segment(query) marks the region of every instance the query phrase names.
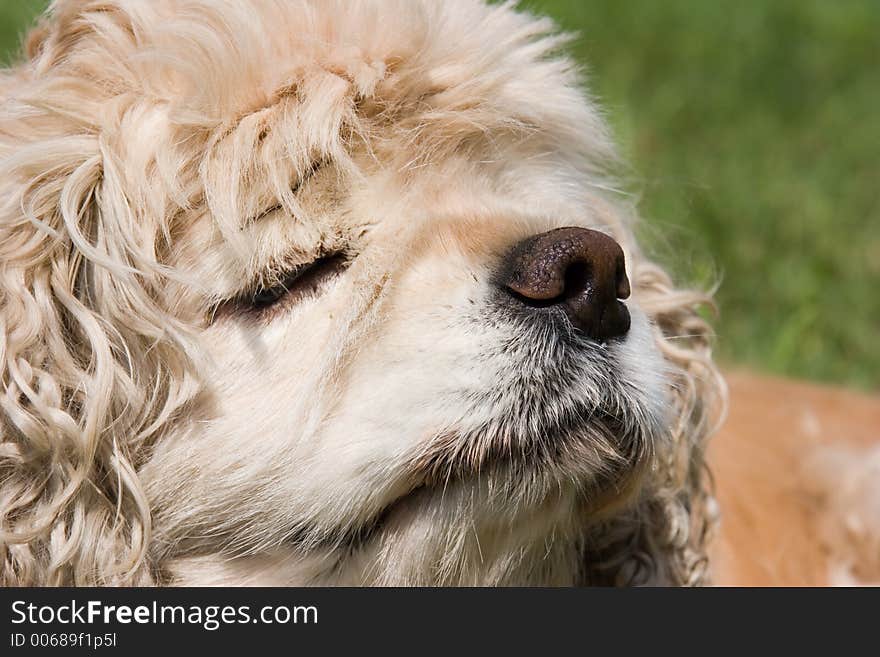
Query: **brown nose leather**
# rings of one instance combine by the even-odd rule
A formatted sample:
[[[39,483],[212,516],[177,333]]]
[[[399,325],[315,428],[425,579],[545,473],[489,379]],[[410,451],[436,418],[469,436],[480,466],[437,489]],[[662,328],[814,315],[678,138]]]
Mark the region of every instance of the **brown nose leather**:
[[[630,327],[630,316],[626,306],[618,300],[630,296],[630,286],[625,271],[624,254],[619,244],[610,237],[598,231],[567,226],[528,238],[516,246],[511,252],[504,283],[514,296],[528,306],[539,307],[559,306],[564,309],[574,325],[595,340],[605,341],[625,335]]]

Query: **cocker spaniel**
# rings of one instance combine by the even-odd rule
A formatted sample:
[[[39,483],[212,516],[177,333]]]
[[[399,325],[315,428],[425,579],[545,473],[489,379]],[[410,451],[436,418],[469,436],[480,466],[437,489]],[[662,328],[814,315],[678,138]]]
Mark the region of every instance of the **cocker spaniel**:
[[[707,539],[716,516],[704,461],[704,439],[719,415],[725,391],[710,354],[711,329],[698,310],[708,296],[676,286],[640,249],[634,237],[635,210],[614,180],[615,152],[598,108],[584,93],[577,67],[560,51],[566,40],[550,21],[475,0],[431,1],[168,0],[57,0],[26,42],[26,58],[0,76],[0,578],[4,584],[691,585],[707,581]]]

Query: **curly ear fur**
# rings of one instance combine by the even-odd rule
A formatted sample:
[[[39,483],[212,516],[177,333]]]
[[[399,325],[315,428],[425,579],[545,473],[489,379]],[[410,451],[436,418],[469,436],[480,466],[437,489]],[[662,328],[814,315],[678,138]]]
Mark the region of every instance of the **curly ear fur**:
[[[0,253],[0,581],[5,585],[149,584],[154,581],[145,557],[150,539],[150,509],[138,479],[138,468],[164,427],[196,395],[195,352],[181,308],[174,307],[175,274],[162,265],[171,247],[172,221],[188,197],[160,163],[139,163],[141,188],[131,182],[114,148],[125,103],[134,103],[125,81],[138,74],[113,56],[113,44],[130,43],[138,38],[126,12],[114,11],[114,3],[74,0],[53,5],[53,19],[35,29],[26,46],[30,61],[0,74]],[[664,271],[638,258],[634,272],[640,303],[659,325],[657,338],[672,372],[672,432],[646,470],[636,505],[616,509],[590,530],[585,561],[588,583],[627,584],[698,584],[706,581],[706,539],[715,517],[703,456],[704,442],[725,389],[709,355],[710,328],[694,309],[708,300],[702,294],[676,291]],[[76,56],[82,50],[107,48],[104,56]],[[148,185],[147,176],[160,176],[163,184]],[[152,195],[159,188],[169,190],[157,200]],[[95,67],[118,67],[110,74]]]
[[[79,3],[61,3],[53,23],[40,26],[29,42],[30,63],[2,73],[0,84],[5,101],[0,112],[0,355],[2,391],[0,398],[0,581],[3,585],[146,583],[151,581],[143,560],[150,534],[150,510],[135,473],[142,453],[163,423],[192,395],[194,379],[185,354],[188,339],[183,325],[175,325],[162,305],[168,278],[159,261],[167,228],[142,220],[123,190],[113,153],[100,126],[88,121],[99,114],[81,110],[100,101],[95,86],[84,82],[88,71],[73,53],[83,35],[95,29],[95,24],[76,12]],[[102,17],[108,38],[126,38],[126,24]]]

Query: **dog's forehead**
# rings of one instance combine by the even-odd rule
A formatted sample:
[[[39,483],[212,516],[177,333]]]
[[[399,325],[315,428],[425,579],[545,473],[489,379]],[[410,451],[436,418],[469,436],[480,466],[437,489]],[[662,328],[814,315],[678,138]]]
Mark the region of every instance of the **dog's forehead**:
[[[448,2],[376,0],[369,2],[294,2],[214,3],[166,2],[167,14],[144,28],[144,45],[169,66],[146,67],[142,74],[150,90],[167,90],[167,101],[188,124],[197,116],[216,138],[243,132],[264,136],[267,125],[288,125],[291,157],[308,159],[320,150],[337,153],[360,142],[401,154],[397,165],[415,167],[506,133],[524,137],[544,134],[554,149],[583,152],[586,158],[602,159],[612,153],[600,118],[580,90],[580,80],[572,62],[558,53],[563,40],[551,22],[513,11],[509,5],[489,6],[477,0],[455,0]]]
[[[467,104],[487,103],[486,90],[502,91],[511,81],[534,82],[533,67],[559,45],[550,22],[511,11],[509,6],[490,7],[478,0],[454,0],[442,4],[424,0],[377,0],[361,2],[312,1],[221,3],[192,0],[164,1],[164,11],[129,16],[142,37],[135,47],[157,52],[160,45],[163,59],[200,92],[186,97],[196,103],[205,102],[221,118],[257,110],[275,95],[303,91],[304,81],[323,71],[347,82],[356,96],[376,96],[377,86],[384,81],[378,95],[388,100],[421,99],[466,84]],[[552,65],[539,72],[551,78],[559,76],[558,66]],[[318,91],[327,78],[310,91]]]

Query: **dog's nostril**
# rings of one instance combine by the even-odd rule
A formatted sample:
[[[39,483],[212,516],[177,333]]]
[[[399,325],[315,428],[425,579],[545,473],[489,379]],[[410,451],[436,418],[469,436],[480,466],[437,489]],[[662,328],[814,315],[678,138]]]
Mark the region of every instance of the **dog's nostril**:
[[[589,284],[590,279],[588,265],[580,261],[575,261],[566,269],[564,277],[564,287],[562,295],[565,299],[569,299],[578,296],[584,292]]]
[[[527,239],[517,245],[509,255],[503,284],[521,303],[533,307],[559,306],[564,309],[573,323],[591,338],[602,341],[626,335],[630,327],[630,316],[626,306],[618,299],[626,299],[630,293],[630,285],[626,275],[623,251],[617,242],[602,232],[572,227],[553,230]]]

